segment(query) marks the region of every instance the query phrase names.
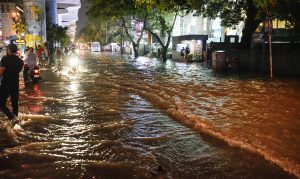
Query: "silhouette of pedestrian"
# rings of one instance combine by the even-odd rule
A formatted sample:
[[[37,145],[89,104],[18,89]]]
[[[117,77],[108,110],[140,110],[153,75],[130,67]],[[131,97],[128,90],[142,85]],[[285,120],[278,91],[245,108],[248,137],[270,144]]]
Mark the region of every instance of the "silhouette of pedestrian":
[[[16,45],[15,44],[11,44],[9,45],[8,46],[8,55],[1,60],[0,69],[0,76],[4,76],[3,77],[0,88],[0,108],[10,121],[12,127],[19,122],[19,119],[17,118],[18,114],[18,110],[19,90],[19,74],[23,67],[24,63],[16,54],[18,49]],[[7,100],[10,95],[11,99],[11,103],[13,111],[11,112],[9,109],[6,105]]]

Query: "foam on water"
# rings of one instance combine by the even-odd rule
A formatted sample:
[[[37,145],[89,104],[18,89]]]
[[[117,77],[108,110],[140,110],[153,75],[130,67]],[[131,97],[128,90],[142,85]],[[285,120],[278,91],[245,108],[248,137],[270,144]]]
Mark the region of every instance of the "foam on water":
[[[0,135],[5,136],[8,140],[9,138],[10,143],[19,143],[22,137],[27,136],[29,136],[28,135],[27,131],[22,128],[23,123],[22,122],[13,126],[13,127],[10,126],[10,122],[9,122],[6,120],[1,120],[0,123]]]

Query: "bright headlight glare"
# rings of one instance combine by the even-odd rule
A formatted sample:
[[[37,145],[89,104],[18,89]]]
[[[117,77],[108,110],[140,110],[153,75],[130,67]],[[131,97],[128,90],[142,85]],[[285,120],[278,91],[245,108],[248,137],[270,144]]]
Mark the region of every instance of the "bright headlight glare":
[[[70,66],[77,66],[78,64],[78,58],[71,58],[69,62],[70,64]]]

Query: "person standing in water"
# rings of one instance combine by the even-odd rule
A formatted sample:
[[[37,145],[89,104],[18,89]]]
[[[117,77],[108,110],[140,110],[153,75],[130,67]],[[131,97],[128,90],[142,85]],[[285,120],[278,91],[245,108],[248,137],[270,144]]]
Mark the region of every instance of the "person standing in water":
[[[16,45],[14,44],[10,44],[7,48],[8,55],[4,57],[1,61],[0,68],[0,76],[2,76],[3,77],[0,88],[0,109],[8,118],[10,122],[10,126],[12,127],[21,121],[18,118],[18,111],[19,89],[19,74],[21,71],[23,67],[24,63],[16,54],[18,49]],[[6,105],[7,100],[10,95],[12,107],[12,113]]]

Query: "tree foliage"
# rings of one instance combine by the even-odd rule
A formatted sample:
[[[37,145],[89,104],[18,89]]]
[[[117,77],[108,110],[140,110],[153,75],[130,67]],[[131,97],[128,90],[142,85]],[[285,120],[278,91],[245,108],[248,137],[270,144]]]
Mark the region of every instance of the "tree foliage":
[[[245,48],[249,48],[251,44],[253,34],[261,22],[263,22],[266,18],[286,20],[290,21],[296,32],[299,32],[300,27],[299,0],[120,0],[112,0],[108,1],[104,0],[89,0],[92,5],[88,13],[92,17],[104,22],[108,22],[111,27],[123,29],[117,32],[121,34],[124,32],[133,45],[136,54],[144,30],[148,31],[153,36],[156,38],[163,49],[164,54],[170,43],[171,33],[173,29],[175,20],[178,15],[184,16],[185,14],[193,12],[195,15],[199,15],[213,19],[220,17],[222,26],[230,27],[234,27],[241,22],[244,22],[243,36],[242,37],[241,46]],[[137,37],[134,34],[135,25],[137,22],[141,22],[145,25],[141,30],[141,35]],[[101,31],[99,28],[95,28],[92,32]],[[167,58],[163,57],[164,61]],[[91,30],[92,26],[88,28]]]
[[[116,33],[121,35],[124,32],[128,39],[132,43],[136,58],[138,55],[138,50],[140,42],[143,36],[144,28],[142,27],[140,36],[135,35],[134,31],[136,23],[144,22],[147,18],[147,13],[146,15],[143,5],[144,4],[136,5],[134,0],[109,0],[111,1],[103,0],[90,0],[91,6],[87,14],[92,18],[94,18],[107,23],[111,28],[109,29],[114,29]]]
[[[145,24],[145,30],[149,32],[152,36],[156,38],[162,50],[161,56],[164,61],[168,60],[167,59],[167,51],[169,47],[171,41],[172,33],[175,23],[177,16],[181,13],[185,14],[186,13],[191,9],[188,4],[186,0],[137,0],[135,4],[142,4],[146,6],[147,14],[148,14],[148,18]]]
[[[104,23],[101,22],[103,21],[97,21],[97,20],[93,18],[89,18],[89,19],[86,26],[80,30],[76,37],[76,40],[82,42],[98,41],[99,42],[102,44],[105,44],[106,38],[106,28]]]
[[[46,23],[46,30],[47,36],[48,46],[51,62],[55,61],[54,60],[54,56],[53,56],[55,51],[54,47],[58,44],[62,47],[65,47],[70,44],[70,39],[67,33],[68,29],[67,27],[63,27],[56,24],[52,24],[49,16],[47,16]]]
[[[291,25],[294,29],[296,34],[300,35],[300,0],[277,0],[277,4],[275,4],[275,8],[272,8],[276,11],[272,13],[275,14],[275,17],[280,19],[283,20],[288,20],[291,24]]]
[[[295,27],[299,18],[299,8],[300,0],[188,0],[188,2],[198,15],[202,15],[213,19],[219,17],[223,26],[229,27],[233,27],[242,21],[246,25],[244,25],[242,41],[242,46],[246,48],[250,46],[251,42],[251,38],[253,33],[261,22],[268,18],[274,19],[277,18],[283,20],[289,20]]]
[[[166,12],[158,10],[150,10],[149,12],[149,16],[148,20],[145,25],[145,30],[149,32],[152,36],[156,38],[159,44],[162,48],[162,58],[165,62],[167,59],[167,51],[170,44],[171,40],[172,33],[174,26],[178,13],[179,12]]]
[[[60,44],[62,48],[70,44],[70,39],[67,33],[68,29],[67,27],[63,27],[56,24],[52,24],[50,20],[51,19],[47,19],[47,39],[50,46],[53,46],[55,44]]]

